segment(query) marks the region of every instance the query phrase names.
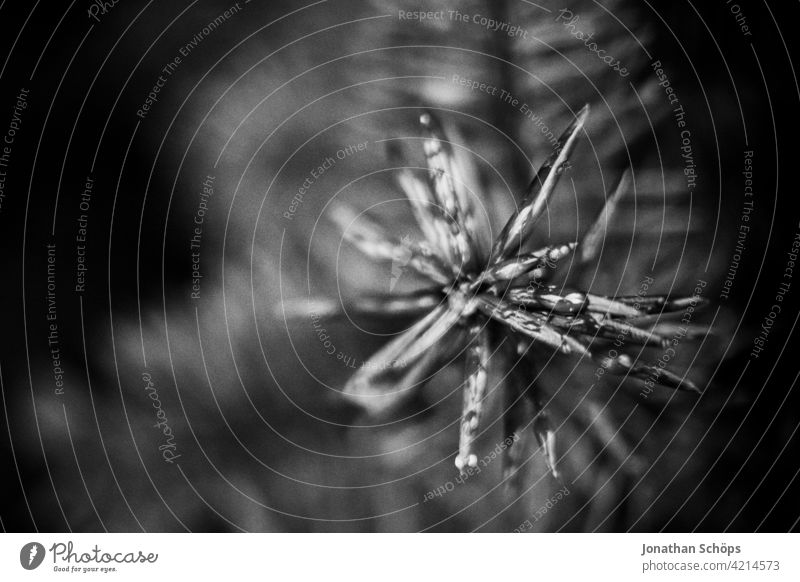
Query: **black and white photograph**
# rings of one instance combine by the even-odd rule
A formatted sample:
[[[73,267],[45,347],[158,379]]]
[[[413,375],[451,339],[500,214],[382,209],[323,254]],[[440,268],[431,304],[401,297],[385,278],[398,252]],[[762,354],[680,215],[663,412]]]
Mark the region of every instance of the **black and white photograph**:
[[[0,2],[0,420],[2,577],[9,580],[60,574],[140,579],[203,574],[203,560],[233,559],[240,541],[263,559],[283,559],[277,545],[315,544],[291,558],[314,568],[329,543],[351,553],[327,564],[347,580],[387,578],[422,545],[441,575],[508,572],[555,575],[599,574],[627,581],[652,575],[781,580],[800,576],[794,533],[800,531],[800,396],[796,325],[800,316],[800,218],[797,182],[800,87],[796,66],[798,3],[761,0],[540,0],[73,0],[62,2],[4,0]],[[626,548],[593,569],[574,555],[596,543]],[[381,553],[380,570],[361,569],[356,555]],[[231,532],[249,535],[213,537],[191,553],[176,546]],[[427,533],[444,537],[341,535]]]

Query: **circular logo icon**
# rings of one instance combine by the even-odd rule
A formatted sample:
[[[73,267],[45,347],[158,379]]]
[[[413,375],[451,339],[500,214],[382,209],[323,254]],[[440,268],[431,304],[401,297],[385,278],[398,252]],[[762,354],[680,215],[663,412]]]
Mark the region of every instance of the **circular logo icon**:
[[[42,544],[35,542],[30,542],[23,546],[20,552],[20,562],[23,568],[27,570],[32,570],[41,565],[45,557],[45,549]]]

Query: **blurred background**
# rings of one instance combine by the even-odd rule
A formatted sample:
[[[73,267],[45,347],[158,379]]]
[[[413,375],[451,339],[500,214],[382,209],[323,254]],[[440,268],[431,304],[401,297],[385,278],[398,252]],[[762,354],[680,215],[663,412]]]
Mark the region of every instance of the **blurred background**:
[[[2,52],[0,257],[3,276],[0,329],[2,528],[9,531],[515,531],[528,521],[531,531],[784,531],[797,528],[797,365],[791,359],[798,285],[787,275],[798,230],[791,154],[800,92],[791,60],[796,7],[751,1],[702,3],[469,1],[465,2],[357,1],[277,2],[199,0],[164,3],[0,3]],[[570,274],[571,285],[603,294],[635,294],[646,276],[654,279],[650,293],[692,294],[699,280],[711,305],[700,319],[713,333],[682,345],[670,366],[706,388],[700,399],[661,388],[644,400],[637,380],[593,382],[594,365],[539,361],[558,427],[561,482],[551,478],[535,445],[526,447],[523,485],[516,493],[503,487],[499,460],[459,483],[455,466],[463,363],[446,366],[404,409],[369,417],[339,394],[351,372],[410,321],[285,318],[282,301],[312,297],[354,300],[362,293],[414,289],[414,279],[365,260],[345,244],[328,214],[335,199],[374,210],[402,236],[419,235],[394,177],[390,143],[407,165],[422,166],[418,121],[422,108],[434,110],[469,162],[470,178],[492,227],[500,229],[553,142],[585,102],[593,107],[584,138],[536,236],[541,244],[568,242],[586,230],[624,168],[633,168],[635,187],[623,202],[595,267]],[[482,459],[502,441],[496,390],[492,391],[478,452]],[[469,89],[464,78],[499,90]]]

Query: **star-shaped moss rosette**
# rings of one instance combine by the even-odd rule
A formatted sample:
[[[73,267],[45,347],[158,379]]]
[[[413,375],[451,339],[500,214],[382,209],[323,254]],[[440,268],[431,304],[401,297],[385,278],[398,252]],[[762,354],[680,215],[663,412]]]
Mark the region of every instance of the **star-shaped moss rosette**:
[[[579,264],[593,261],[603,243],[604,231],[630,181],[627,170],[581,243],[560,244],[525,253],[525,241],[545,211],[590,112],[586,105],[562,134],[556,148],[537,173],[524,196],[489,249],[481,241],[490,239],[488,226],[478,221],[458,160],[440,124],[429,111],[420,116],[428,171],[427,182],[407,167],[399,171],[399,181],[424,238],[419,241],[392,236],[375,220],[340,203],[331,212],[345,239],[371,259],[403,263],[428,283],[420,292],[365,297],[346,306],[347,310],[375,316],[417,317],[418,321],[378,350],[347,382],[342,392],[373,413],[388,409],[420,387],[454,354],[467,352],[459,448],[454,464],[462,471],[477,465],[478,457],[472,450],[481,425],[490,357],[495,351],[505,352],[502,374],[505,397],[503,412],[505,437],[514,442],[527,425],[531,426],[552,474],[557,477],[555,434],[534,380],[533,349],[556,351],[566,355],[593,360],[609,373],[636,377],[668,388],[701,392],[692,382],[656,365],[639,363],[628,354],[608,349],[592,352],[592,344],[613,341],[642,346],[665,347],[669,341],[662,333],[676,326],[661,322],[661,316],[702,302],[699,297],[625,296],[612,298],[549,284],[563,259],[576,251]],[[343,312],[343,306],[324,300],[306,302],[300,311],[329,315]],[[519,465],[520,445],[505,449],[504,478],[516,472]],[[284,303],[284,309],[297,313],[297,307]]]

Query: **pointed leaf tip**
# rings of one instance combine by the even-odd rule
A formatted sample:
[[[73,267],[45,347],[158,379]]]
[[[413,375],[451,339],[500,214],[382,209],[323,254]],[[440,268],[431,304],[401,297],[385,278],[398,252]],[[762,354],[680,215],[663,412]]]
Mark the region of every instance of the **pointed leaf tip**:
[[[521,248],[532,227],[543,214],[561,176],[564,172],[589,113],[587,104],[579,112],[559,137],[556,146],[551,154],[539,169],[518,209],[509,219],[495,242],[492,251],[492,262],[499,262]]]
[[[559,479],[559,474],[557,468],[556,437],[555,433],[550,424],[549,417],[545,411],[541,411],[536,417],[533,422],[533,429],[537,439],[538,443],[542,450],[545,460],[547,466],[554,478]]]
[[[607,231],[622,197],[626,194],[630,187],[631,179],[631,171],[627,167],[622,174],[613,192],[607,199],[603,207],[581,243],[581,254],[580,259],[583,264],[592,261],[597,255],[604,239],[604,235]]]

